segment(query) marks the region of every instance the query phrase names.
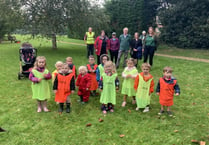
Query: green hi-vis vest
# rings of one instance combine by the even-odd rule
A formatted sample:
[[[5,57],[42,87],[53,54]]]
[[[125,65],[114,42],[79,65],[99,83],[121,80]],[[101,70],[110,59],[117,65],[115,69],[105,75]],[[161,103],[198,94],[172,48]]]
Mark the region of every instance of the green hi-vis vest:
[[[100,103],[105,104],[111,103],[115,105],[116,103],[116,93],[115,80],[117,76],[117,74],[115,73],[111,76],[109,76],[104,73],[102,74],[103,80],[103,90],[101,94],[100,101]]]
[[[103,67],[101,63],[98,67],[100,75],[101,78],[101,76],[104,72],[104,65]]]
[[[91,32],[91,34],[88,32],[86,32],[87,39],[86,43],[89,44],[94,44],[94,37],[95,33],[93,32]]]
[[[150,94],[149,96],[150,87],[152,79],[149,79],[146,83],[146,80],[145,82],[143,78],[139,73],[139,84],[137,89],[136,96],[137,108],[144,108],[148,105],[150,104]]]
[[[49,81],[44,79],[44,75],[43,77],[44,74],[48,74],[49,71],[46,69],[45,68],[44,72],[40,72],[34,69],[33,68],[32,73],[33,73],[35,77],[40,78],[42,78],[41,82],[37,83],[32,83],[32,90],[33,94],[32,98],[34,99],[41,100],[45,100],[49,98],[50,98],[50,92],[49,85]]]

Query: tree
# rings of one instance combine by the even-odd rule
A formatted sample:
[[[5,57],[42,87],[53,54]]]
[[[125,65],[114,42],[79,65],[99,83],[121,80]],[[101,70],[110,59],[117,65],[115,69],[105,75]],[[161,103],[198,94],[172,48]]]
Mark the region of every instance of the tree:
[[[209,48],[209,34],[208,36],[209,30],[209,1],[207,0],[191,0],[185,1],[175,0],[177,1],[172,1],[173,5],[167,9],[162,9],[160,13],[161,18],[163,26],[163,30],[161,36],[162,40],[167,43],[172,44],[178,47],[189,48],[187,47],[196,48]]]

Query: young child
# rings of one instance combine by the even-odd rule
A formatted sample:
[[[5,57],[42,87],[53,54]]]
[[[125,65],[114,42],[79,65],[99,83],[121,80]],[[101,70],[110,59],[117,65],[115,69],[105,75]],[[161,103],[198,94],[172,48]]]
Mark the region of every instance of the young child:
[[[134,87],[136,91],[136,100],[137,106],[136,110],[139,110],[139,108],[146,108],[142,111],[144,112],[148,112],[149,110],[150,101],[151,93],[153,93],[154,89],[154,83],[153,76],[149,73],[150,71],[151,66],[147,63],[143,63],[141,67],[142,71],[140,74],[139,73],[135,79]]]
[[[50,97],[50,92],[48,80],[51,79],[51,75],[49,71],[46,68],[46,58],[43,56],[38,56],[36,59],[35,64],[34,62],[34,67],[29,75],[29,78],[32,82],[32,90],[33,94],[32,98],[37,100],[38,107],[37,112],[41,112],[43,108],[44,113],[45,112],[49,112],[50,111],[47,107],[47,99],[51,98]]]
[[[88,71],[86,67],[87,66],[80,66],[79,69],[79,74],[76,82],[76,86],[80,87],[78,89],[78,94],[80,97],[80,102],[83,104],[87,103],[89,100],[90,93],[91,81],[91,76],[87,73]]]
[[[73,61],[72,57],[67,57],[66,60],[66,62],[69,66],[72,71],[72,72],[74,75],[74,79],[76,79],[77,75],[76,68],[74,64],[73,65]]]
[[[57,75],[54,82],[53,89],[55,94],[55,102],[58,102],[60,107],[59,108],[59,112],[62,113],[63,111],[64,104],[66,101],[66,113],[70,113],[70,96],[71,92],[73,94],[75,90],[75,84],[74,75],[70,72],[70,68],[69,68],[68,64],[64,63],[63,65],[62,63],[61,69]]]
[[[100,60],[101,64],[99,65],[98,66],[96,72],[96,79],[99,83],[100,79],[100,78],[104,71],[104,63],[108,61],[109,61],[109,56],[105,54],[104,54],[100,56]]]
[[[172,68],[167,66],[168,67],[164,67],[163,72],[163,77],[159,79],[159,80],[156,91],[159,96],[159,102],[161,105],[161,109],[159,113],[158,114],[160,115],[164,113],[164,107],[167,106],[167,112],[169,116],[172,116],[172,111],[171,113],[170,106],[174,105],[173,104],[173,98],[174,92],[175,90],[175,95],[178,96],[180,95],[180,88],[178,84],[176,79],[173,77],[172,76],[172,72],[173,72]]]
[[[106,114],[109,109],[111,111],[109,112],[114,112],[114,106],[116,103],[116,90],[120,89],[119,88],[119,81],[117,77],[117,73],[114,71],[116,70],[114,64],[113,65],[112,61],[108,61],[104,64],[104,68],[105,72],[101,75],[101,77],[99,85],[100,91],[102,91],[100,99],[100,103],[102,103],[102,107],[101,108],[104,114]]]
[[[61,69],[62,67],[63,62],[61,61],[57,61],[55,64],[55,68],[56,68],[52,73],[52,84],[54,84],[54,81],[57,75]]]
[[[93,55],[90,55],[89,58],[89,64],[87,64],[88,73],[90,74],[91,78],[91,84],[90,91],[93,91],[91,92],[92,96],[96,96],[96,91],[98,87],[98,84],[96,78],[96,74],[97,64],[95,64],[95,59]]]
[[[134,87],[134,81],[136,77],[138,74],[138,72],[135,66],[134,60],[133,58],[129,58],[128,60],[127,58],[127,66],[124,70],[122,74],[122,76],[124,79],[122,87],[122,91],[121,92],[124,96],[124,100],[122,104],[122,107],[125,107],[127,102],[126,103],[127,99],[127,95],[129,97],[133,97],[132,104],[136,104],[136,100],[135,99],[136,93]]]

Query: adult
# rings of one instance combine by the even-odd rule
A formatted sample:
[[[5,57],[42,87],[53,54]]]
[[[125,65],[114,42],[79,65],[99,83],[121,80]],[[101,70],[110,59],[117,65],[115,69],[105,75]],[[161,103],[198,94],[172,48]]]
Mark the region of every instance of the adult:
[[[141,59],[142,59],[142,41],[139,37],[139,33],[137,32],[135,32],[134,37],[134,39],[132,39],[131,44],[131,49],[130,53],[131,51],[131,56],[134,60],[135,61],[135,65],[137,68],[138,60]]]
[[[144,57],[144,63],[147,62],[148,56],[149,58],[149,63],[152,67],[153,63],[153,61],[154,53],[157,47],[157,42],[155,33],[153,27],[149,27],[148,32],[147,36],[146,34],[145,42]]]
[[[89,58],[89,56],[94,54],[94,48],[95,34],[96,33],[92,32],[92,28],[90,26],[88,29],[88,32],[86,32],[84,37],[84,41],[87,45],[87,58]]]
[[[126,59],[127,59],[130,46],[131,39],[131,35],[129,34],[128,33],[128,29],[126,26],[123,30],[123,34],[121,34],[119,38],[120,46],[118,57],[116,65],[116,68],[119,68],[120,62],[120,60],[123,54],[124,54],[124,58],[123,67],[127,66],[126,65]]]
[[[101,35],[96,38],[94,45],[96,52],[95,52],[97,56],[97,63],[99,66],[100,62],[100,56],[103,54],[107,54],[108,50],[110,46],[110,42],[108,37],[105,35],[105,31],[103,29],[101,32]]]
[[[140,35],[140,39],[142,40],[142,50],[144,50],[145,46],[145,41],[146,35],[146,31],[142,31],[142,35]]]
[[[118,53],[120,44],[119,40],[116,36],[116,34],[114,31],[112,34],[112,38],[110,40],[110,55],[112,63],[113,62],[115,58],[115,65],[117,63]]]

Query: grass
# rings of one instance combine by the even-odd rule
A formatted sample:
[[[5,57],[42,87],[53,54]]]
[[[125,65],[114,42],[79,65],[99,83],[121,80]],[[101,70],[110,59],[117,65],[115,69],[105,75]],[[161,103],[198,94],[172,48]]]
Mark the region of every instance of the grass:
[[[5,145],[45,145],[49,144],[62,145],[68,144],[73,145],[104,145],[173,145],[190,145],[192,139],[201,140],[209,142],[209,125],[208,121],[209,117],[208,113],[209,107],[208,97],[209,89],[208,67],[207,63],[188,61],[155,56],[154,61],[154,66],[150,72],[154,76],[155,84],[162,75],[162,67],[169,65],[174,69],[173,75],[176,77],[181,88],[181,95],[174,98],[174,105],[172,108],[175,114],[176,118],[171,118],[165,115],[159,118],[157,114],[160,108],[158,97],[155,93],[152,96],[151,105],[152,109],[149,113],[135,112],[135,106],[131,104],[131,98],[125,108],[120,107],[122,102],[123,96],[117,93],[117,105],[114,113],[109,113],[104,117],[100,110],[99,97],[91,97],[89,103],[85,105],[81,105],[77,103],[78,96],[75,94],[71,96],[72,102],[72,112],[69,114],[64,113],[60,116],[57,112],[58,107],[54,101],[54,96],[52,92],[52,98],[48,101],[48,105],[52,112],[48,113],[36,113],[36,101],[32,100],[31,83],[28,79],[17,80],[17,74],[19,71],[19,57],[18,50],[21,44],[14,44],[4,43],[0,45],[0,126],[9,131],[4,133],[0,133],[0,144]],[[54,63],[58,60],[64,61],[67,56],[72,56],[77,67],[87,64],[86,53],[86,48],[82,46],[58,43],[59,49],[55,51],[51,50],[51,42],[41,38],[33,40],[27,39],[27,36],[17,36],[19,39],[31,42],[38,50],[38,55],[46,56],[47,60],[47,66],[50,71],[54,71]],[[82,41],[63,38],[57,38],[73,42],[83,43]],[[122,68],[118,70],[119,77],[122,85],[122,80],[121,76]],[[86,127],[86,123],[91,123],[92,127]],[[98,118],[102,118],[104,122],[99,123]],[[118,137],[121,134],[125,134],[123,138]],[[127,112],[129,108],[132,112]],[[198,56],[203,58],[203,55]]]

